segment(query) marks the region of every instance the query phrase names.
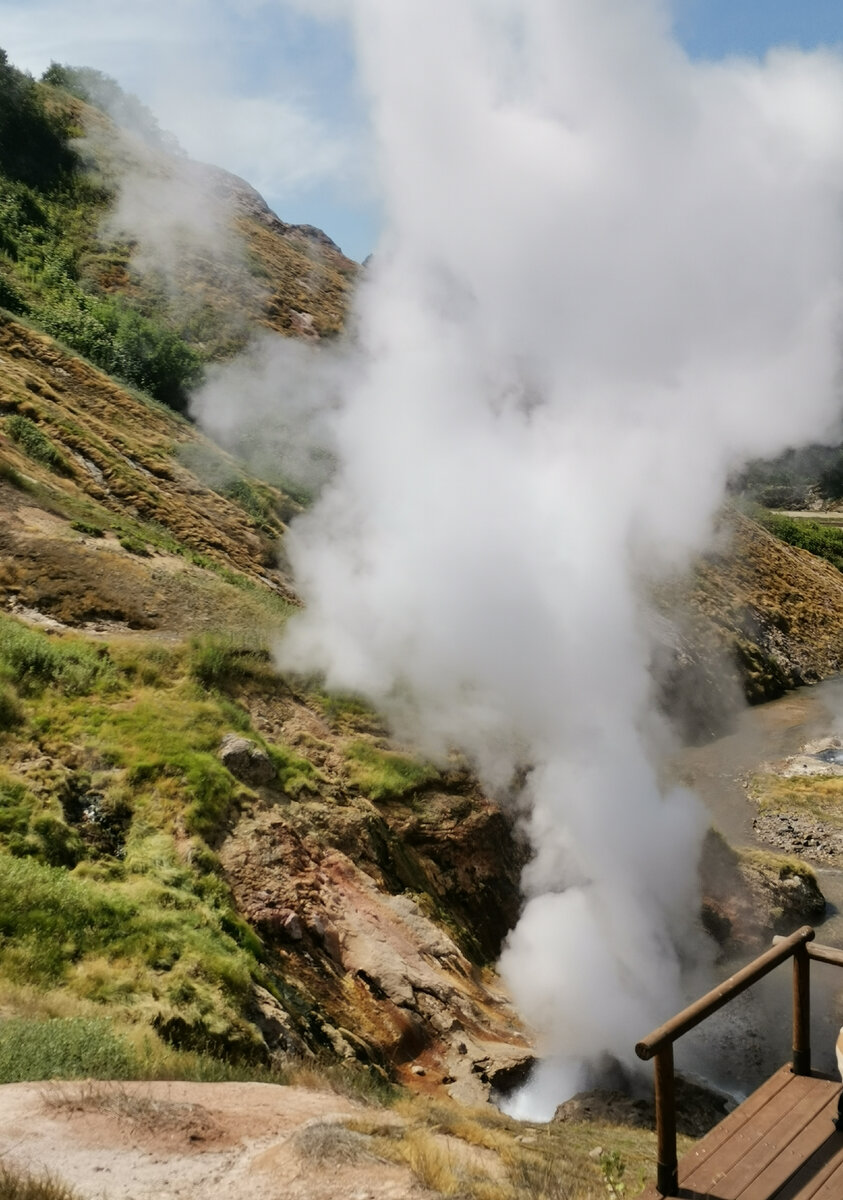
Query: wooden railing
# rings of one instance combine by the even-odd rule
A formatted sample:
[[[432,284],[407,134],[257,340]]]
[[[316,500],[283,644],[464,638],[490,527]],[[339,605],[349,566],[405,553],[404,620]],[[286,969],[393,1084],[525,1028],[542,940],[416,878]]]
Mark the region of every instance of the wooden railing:
[[[772,948],[654,1031],[636,1045],[636,1054],[644,1060],[655,1059],[655,1104],[657,1139],[657,1189],[664,1196],[673,1197],[678,1195],[673,1044],[676,1040],[766,975],[788,958],[793,958],[793,1034],[792,1069],[795,1074],[808,1075],[811,1070],[810,1027],[810,959],[843,966],[843,952],[826,946],[811,944],[815,936],[814,928],[804,926],[788,937],[776,937]]]

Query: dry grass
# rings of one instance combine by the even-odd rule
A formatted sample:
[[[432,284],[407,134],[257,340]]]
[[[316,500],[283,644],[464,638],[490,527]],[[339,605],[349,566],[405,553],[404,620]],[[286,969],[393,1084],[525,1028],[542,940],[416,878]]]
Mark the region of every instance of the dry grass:
[[[53,1082],[45,1087],[42,1094],[44,1107],[53,1112],[99,1112],[109,1114],[123,1123],[152,1132],[180,1128],[200,1117],[207,1122],[207,1113],[198,1105],[155,1098],[148,1091],[91,1080],[87,1080],[77,1085],[64,1082]]]
[[[370,1139],[366,1135],[350,1128],[338,1121],[317,1120],[305,1124],[293,1135],[292,1142],[297,1153],[301,1158],[317,1165],[351,1165],[366,1161],[374,1162],[378,1158],[372,1152]]]
[[[4,1200],[79,1200],[79,1194],[51,1175],[34,1175],[5,1164],[0,1164],[0,1197]]]
[[[753,776],[750,785],[750,796],[757,803],[761,813],[800,813],[833,826],[843,826],[843,776],[815,775],[791,777],[765,773]]]
[[[635,1197],[655,1171],[655,1138],[651,1132],[628,1127],[570,1122],[535,1125],[519,1123],[490,1106],[467,1108],[454,1102],[405,1096],[394,1105],[390,1121],[371,1112],[346,1122],[347,1127],[370,1138],[377,1156],[409,1167],[420,1184],[439,1195],[470,1200],[599,1200],[612,1193],[603,1163],[610,1163],[615,1181],[621,1178],[624,1197]],[[689,1139],[679,1138],[680,1154],[691,1144]]]

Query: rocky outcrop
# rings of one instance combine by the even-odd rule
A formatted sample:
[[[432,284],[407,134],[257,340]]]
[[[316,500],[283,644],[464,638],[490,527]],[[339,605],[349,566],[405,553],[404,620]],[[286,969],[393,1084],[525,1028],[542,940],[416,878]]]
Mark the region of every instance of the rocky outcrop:
[[[802,924],[815,922],[825,913],[826,903],[813,872],[806,864],[794,859],[758,850],[734,850],[716,831],[710,830],[705,840],[700,867],[703,895],[702,919],[705,927],[727,955],[756,952],[766,945],[773,933],[789,933]]]
[[[342,1058],[356,1058],[387,1067],[394,1076],[430,1092],[441,1088],[464,1102],[482,1102],[497,1084],[525,1072],[534,1054],[529,1040],[495,977],[472,962],[449,934],[424,911],[425,895],[387,893],[345,853],[301,836],[292,821],[274,811],[244,817],[235,833],[221,848],[221,860],[240,909],[262,938],[277,974],[289,982],[279,1050],[290,1040],[289,1028],[309,1051],[327,1048]]]
[[[231,732],[224,737],[219,752],[220,760],[236,779],[252,787],[266,785],[272,782],[276,777],[276,769],[269,754],[253,741]]]
[[[659,588],[655,596],[663,625],[653,630],[659,648],[654,657],[653,674],[664,711],[670,715],[685,740],[700,741],[725,733],[744,696],[753,704],[779,697],[788,689],[823,679],[843,669],[843,574],[825,560],[783,542],[754,521],[733,509],[722,516],[718,548],[700,557],[687,577]]]
[[[655,1129],[655,1104],[651,1097],[634,1097],[626,1091],[615,1089],[596,1089],[579,1093],[558,1107],[553,1118],[554,1122],[595,1123],[650,1129]],[[721,1121],[734,1106],[734,1102],[722,1093],[678,1075],[675,1079],[677,1132],[692,1138],[700,1138]]]

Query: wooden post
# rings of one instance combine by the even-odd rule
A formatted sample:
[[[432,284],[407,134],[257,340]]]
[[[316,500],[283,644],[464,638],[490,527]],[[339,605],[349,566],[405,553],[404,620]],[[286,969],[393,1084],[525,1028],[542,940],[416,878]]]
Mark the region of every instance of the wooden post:
[[[810,960],[807,945],[803,943],[795,948],[793,958],[793,1047],[792,1070],[795,1075],[809,1075],[811,1070],[810,1027]]]
[[[672,1042],[668,1042],[659,1048],[655,1056],[655,1108],[657,1139],[657,1189],[663,1196],[674,1197],[678,1191],[678,1172],[676,1140],[675,1088],[673,1047]]]

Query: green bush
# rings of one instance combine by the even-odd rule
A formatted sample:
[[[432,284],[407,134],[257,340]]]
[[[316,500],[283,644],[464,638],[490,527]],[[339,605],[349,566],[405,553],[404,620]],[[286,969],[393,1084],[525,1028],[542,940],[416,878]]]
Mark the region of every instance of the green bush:
[[[221,690],[241,680],[248,679],[266,665],[267,653],[254,645],[247,645],[229,636],[214,634],[194,636],[188,645],[188,669],[190,676],[206,690]]]
[[[19,490],[24,491],[29,491],[31,486],[12,465],[0,459],[0,480],[9,484]]]
[[[154,398],[180,412],[186,412],[188,390],[198,382],[201,375],[201,361],[197,353],[175,332],[160,321],[142,315],[130,308],[127,303],[107,296],[98,298],[87,293],[72,278],[68,270],[56,270],[52,292],[31,314],[46,331],[89,359],[103,370],[147,392]]]
[[[0,1083],[56,1079],[83,1078],[128,1079],[138,1074],[138,1063],[129,1045],[115,1033],[109,1019],[73,1018],[42,1020],[17,1018],[0,1022]]]
[[[33,185],[52,188],[74,165],[76,160],[57,120],[49,115],[44,107],[38,87],[32,79],[10,65],[5,51],[0,49],[0,167],[7,175]]]
[[[32,690],[50,684],[70,695],[87,694],[97,688],[111,685],[116,678],[113,666],[107,654],[84,644],[54,640],[10,618],[0,616],[0,673],[24,690]]]
[[[41,813],[30,820],[30,838],[34,855],[47,864],[58,867],[74,867],[84,856],[84,846],[77,832],[58,817],[50,813]]]
[[[0,306],[17,315],[22,315],[26,313],[29,307],[12,283],[4,276],[0,274]]]
[[[824,558],[831,563],[839,570],[843,571],[843,529],[834,526],[821,524],[809,519],[796,519],[762,510],[756,514],[760,523],[781,540],[791,545],[804,549],[817,556]]]
[[[220,490],[221,494],[235,503],[245,511],[259,527],[271,532],[277,530],[279,526],[279,517],[275,511],[270,497],[243,478],[238,478],[223,486]]]
[[[100,526],[94,525],[86,521],[78,520],[71,523],[71,528],[76,531],[95,538],[101,538],[105,536],[104,529]]]
[[[137,914],[136,908],[121,895],[99,884],[77,879],[62,868],[43,865],[30,858],[16,858],[0,854],[0,963],[8,977],[42,986],[49,986],[61,982],[69,962],[121,940]]]
[[[147,544],[135,537],[127,535],[119,538],[119,543],[123,549],[132,554],[143,557],[149,557],[150,553]]]
[[[13,414],[5,421],[5,427],[9,437],[31,458],[58,474],[67,475],[71,474],[68,463],[50,440],[32,420],[19,414]]]
[[[10,730],[21,724],[23,720],[23,712],[18,695],[12,686],[0,680],[0,732]]]
[[[0,775],[0,837],[22,837],[27,834],[34,805],[34,800],[20,781]]]
[[[154,760],[136,763],[129,772],[129,782],[135,787],[161,778],[172,777],[181,779],[189,798],[184,811],[184,821],[187,831],[213,843],[224,830],[227,822],[237,803],[240,789],[231,775],[212,753],[187,750]]]

